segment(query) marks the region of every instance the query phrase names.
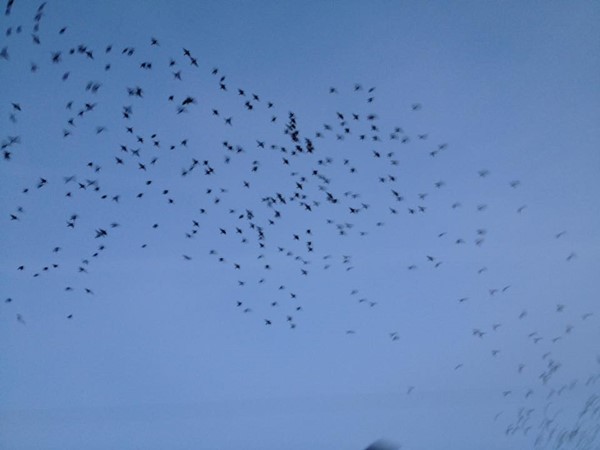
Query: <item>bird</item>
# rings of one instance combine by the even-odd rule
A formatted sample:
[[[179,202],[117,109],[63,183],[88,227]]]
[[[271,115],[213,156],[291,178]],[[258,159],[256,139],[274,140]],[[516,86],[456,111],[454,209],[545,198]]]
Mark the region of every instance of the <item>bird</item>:
[[[21,304],[16,294],[42,288],[53,309],[84,294],[87,300],[107,298],[104,287],[135,271],[128,283],[136,286],[149,266],[157,269],[154,281],[167,289],[172,272],[182,279],[177,290],[198,288],[205,297],[204,277],[213,281],[203,304],[210,305],[212,296],[226,295],[228,308],[215,310],[223,330],[243,324],[244,333],[260,332],[278,342],[282,323],[297,331],[292,339],[306,339],[305,331],[332,325],[351,351],[366,343],[383,346],[381,352],[414,350],[449,353],[461,363],[440,364],[437,374],[443,381],[454,367],[455,375],[476,377],[481,364],[515,364],[525,360],[519,346],[531,353],[533,362],[516,366],[531,402],[553,385],[555,398],[570,391],[555,385],[554,372],[567,372],[567,361],[545,352],[555,343],[554,352],[576,350],[574,338],[597,325],[597,316],[587,299],[549,297],[544,306],[526,292],[555,263],[554,277],[582,270],[576,233],[560,216],[555,221],[527,190],[535,187],[515,162],[516,171],[481,152],[470,161],[428,123],[432,103],[394,101],[394,97],[363,82],[346,82],[334,76],[317,88],[318,97],[299,90],[303,109],[294,112],[293,98],[286,104],[285,89],[258,90],[243,81],[238,66],[229,64],[232,73],[205,63],[188,47],[157,38],[159,29],[145,28],[143,16],[130,17],[147,36],[122,45],[120,36],[105,36],[100,47],[77,43],[73,38],[91,32],[82,25],[53,22],[50,32],[39,24],[45,14],[38,10],[29,36],[14,47],[18,24],[11,19],[0,60],[10,79],[25,70],[23,89],[11,89],[4,103],[6,132],[0,140],[7,177],[5,219],[15,258],[4,257],[12,269],[5,309]],[[459,344],[462,334],[489,357],[483,360],[459,345],[445,350],[419,339],[419,330],[430,312],[454,319],[451,326],[440,325],[434,337]],[[532,255],[547,245],[536,268],[519,261],[510,244],[532,236]],[[38,126],[58,164],[49,164],[31,137]],[[529,406],[508,381],[495,391],[524,408]],[[75,302],[61,316],[81,322],[94,320],[89,314],[79,314]],[[510,432],[527,428],[522,412]],[[171,297],[167,307],[179,308],[182,296]],[[399,319],[414,325],[393,332]],[[377,107],[381,98],[400,111]],[[19,332],[31,332],[39,321],[38,317]],[[379,441],[368,449],[397,448]],[[244,295],[230,297],[228,283]],[[33,254],[25,244],[41,243]],[[109,303],[98,301],[93,308],[105,309]],[[534,219],[543,224],[534,232]]]

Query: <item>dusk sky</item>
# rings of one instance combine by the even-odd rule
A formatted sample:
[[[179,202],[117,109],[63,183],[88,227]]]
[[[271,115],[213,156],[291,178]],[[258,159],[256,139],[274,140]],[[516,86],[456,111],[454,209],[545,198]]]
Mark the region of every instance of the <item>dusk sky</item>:
[[[381,438],[390,449],[600,449],[600,126],[600,6],[599,2],[444,1],[48,1],[2,0],[0,48],[0,382],[0,449],[53,449],[362,450]]]

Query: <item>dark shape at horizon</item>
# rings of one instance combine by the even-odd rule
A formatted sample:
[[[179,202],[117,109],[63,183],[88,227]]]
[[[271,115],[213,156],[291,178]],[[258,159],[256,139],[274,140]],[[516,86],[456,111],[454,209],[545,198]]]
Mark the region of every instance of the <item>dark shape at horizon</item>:
[[[380,439],[379,439],[367,447],[366,448],[365,450],[400,450],[401,446],[399,445],[386,440]]]

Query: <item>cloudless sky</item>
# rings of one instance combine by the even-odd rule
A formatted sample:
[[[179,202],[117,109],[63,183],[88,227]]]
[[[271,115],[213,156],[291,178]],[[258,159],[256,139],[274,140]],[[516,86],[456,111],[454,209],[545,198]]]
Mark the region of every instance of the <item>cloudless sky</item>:
[[[42,5],[16,0],[1,19],[0,95],[0,208],[0,447],[10,449],[362,449],[381,437],[408,449],[600,448],[600,315],[597,278],[600,271],[600,127],[600,8],[597,2],[563,2],[225,1],[49,1]],[[143,96],[127,94],[139,87]]]

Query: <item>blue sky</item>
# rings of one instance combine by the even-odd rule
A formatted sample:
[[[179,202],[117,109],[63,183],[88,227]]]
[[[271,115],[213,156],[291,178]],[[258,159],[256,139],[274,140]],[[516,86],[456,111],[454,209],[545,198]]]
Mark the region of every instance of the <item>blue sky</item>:
[[[562,433],[580,429],[563,448],[598,446],[599,321],[598,296],[600,207],[596,197],[600,183],[598,4],[593,2],[230,2],[156,1],[48,2],[42,7],[38,31],[33,30],[38,5],[17,0],[2,21],[0,80],[5,87],[0,106],[1,140],[11,158],[0,162],[0,294],[0,446],[13,449],[77,448],[212,449],[361,449],[382,436],[406,449],[544,448],[556,445]],[[294,114],[302,152],[284,131]],[[143,97],[129,96],[127,88],[143,88]],[[177,109],[188,96],[195,100],[178,115]],[[97,94],[85,88],[98,83]]]

